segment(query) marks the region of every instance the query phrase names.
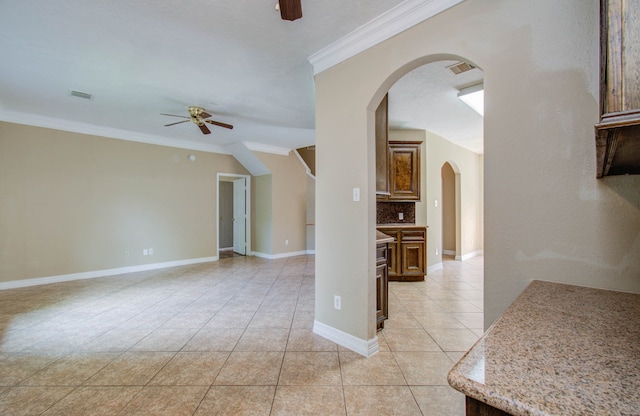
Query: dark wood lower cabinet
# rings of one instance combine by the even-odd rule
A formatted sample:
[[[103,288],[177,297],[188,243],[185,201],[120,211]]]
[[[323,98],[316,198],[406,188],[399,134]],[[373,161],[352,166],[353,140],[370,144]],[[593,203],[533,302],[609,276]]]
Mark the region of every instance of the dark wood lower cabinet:
[[[466,396],[466,416],[513,416],[501,410],[495,408],[468,396]]]
[[[408,227],[379,226],[378,229],[385,234],[394,237],[395,241],[392,243],[388,243],[388,281],[423,281],[426,274],[426,227],[422,226]]]
[[[377,329],[379,330],[384,328],[384,322],[388,317],[388,281],[387,258],[388,253],[387,248],[387,243],[378,243],[376,249],[376,294],[377,298],[376,305],[376,315]]]

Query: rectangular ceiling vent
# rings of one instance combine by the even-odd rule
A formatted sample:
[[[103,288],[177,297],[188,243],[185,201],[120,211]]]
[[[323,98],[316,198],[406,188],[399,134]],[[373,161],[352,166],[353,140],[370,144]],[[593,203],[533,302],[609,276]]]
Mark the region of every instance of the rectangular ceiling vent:
[[[446,68],[456,75],[466,72],[475,68],[477,68],[471,64],[464,62],[460,62],[453,65],[451,65]]]
[[[91,100],[93,97],[93,95],[88,93],[72,90],[71,89],[70,94],[71,96],[88,100]]]

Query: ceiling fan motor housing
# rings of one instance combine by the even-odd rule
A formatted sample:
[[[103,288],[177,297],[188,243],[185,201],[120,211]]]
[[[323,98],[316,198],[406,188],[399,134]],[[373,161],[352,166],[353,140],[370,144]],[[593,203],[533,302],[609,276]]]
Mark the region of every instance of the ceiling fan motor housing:
[[[293,21],[302,17],[302,11],[301,0],[279,0],[279,6],[282,20],[286,20]]]

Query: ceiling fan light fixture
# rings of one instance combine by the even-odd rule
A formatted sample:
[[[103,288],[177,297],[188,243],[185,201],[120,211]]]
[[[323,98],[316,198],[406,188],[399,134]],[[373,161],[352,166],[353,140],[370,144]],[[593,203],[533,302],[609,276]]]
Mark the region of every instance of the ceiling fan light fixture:
[[[466,104],[482,116],[484,116],[484,91],[483,84],[481,83],[469,87],[463,88],[459,92],[457,96]]]

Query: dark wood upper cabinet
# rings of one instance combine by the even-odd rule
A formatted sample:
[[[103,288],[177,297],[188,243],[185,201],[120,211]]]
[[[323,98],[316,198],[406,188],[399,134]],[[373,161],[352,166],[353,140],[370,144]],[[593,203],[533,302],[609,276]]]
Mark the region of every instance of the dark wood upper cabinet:
[[[375,115],[375,128],[376,150],[376,193],[379,197],[383,197],[389,194],[388,161],[388,94],[385,96],[376,110]]]
[[[600,37],[600,121],[596,126],[597,177],[625,174],[640,174],[640,0],[601,0]]]
[[[389,143],[389,175],[390,193],[387,199],[390,201],[420,201],[420,149],[422,142],[394,141]]]

